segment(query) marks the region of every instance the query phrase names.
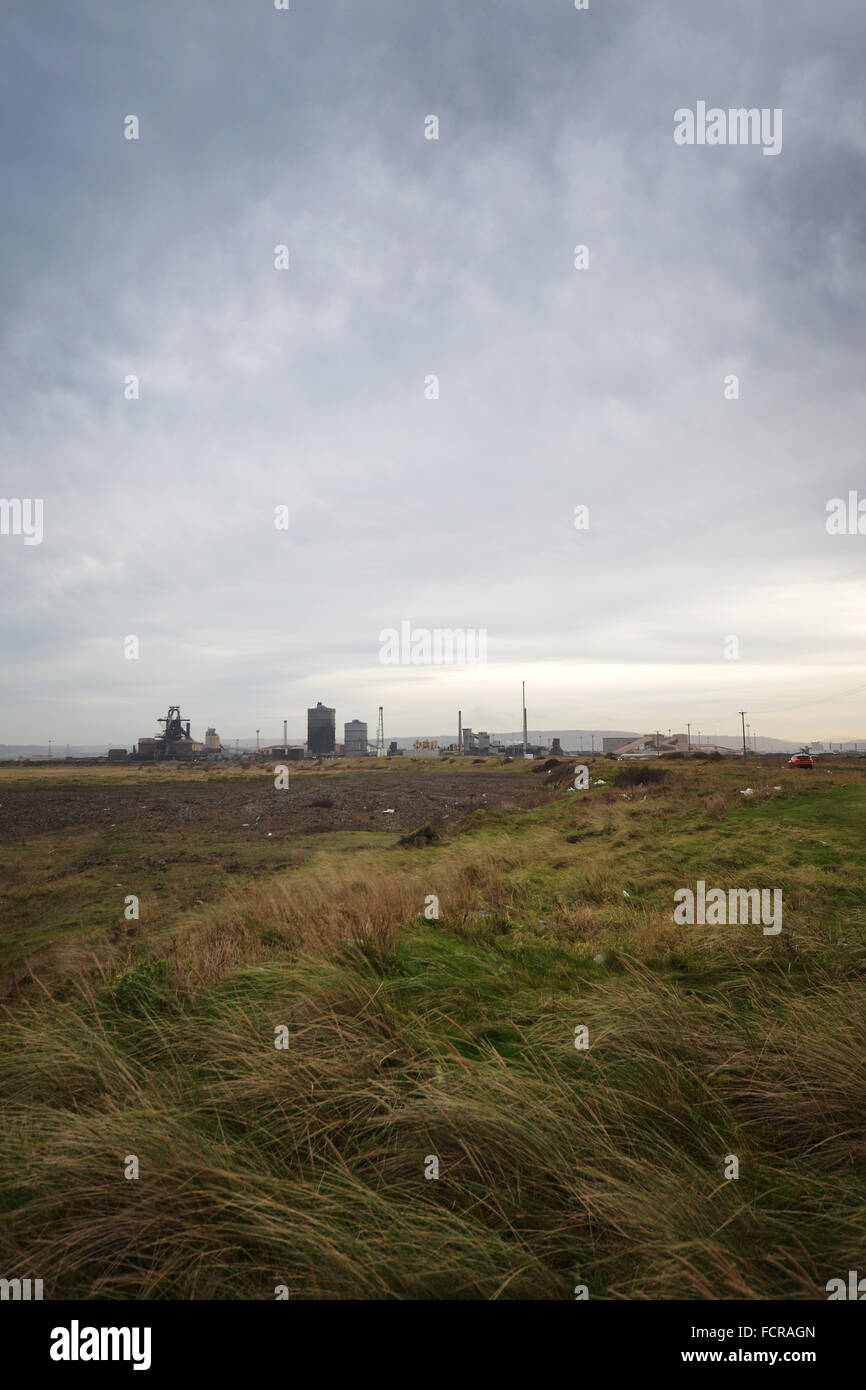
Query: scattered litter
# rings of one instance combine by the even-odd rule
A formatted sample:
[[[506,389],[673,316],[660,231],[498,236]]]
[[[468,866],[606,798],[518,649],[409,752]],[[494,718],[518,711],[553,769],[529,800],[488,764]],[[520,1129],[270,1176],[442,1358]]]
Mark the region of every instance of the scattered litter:
[[[625,890],[622,890],[623,896],[624,898],[629,899],[631,895]]]
[[[267,837],[272,837],[273,832],[267,832]]]
[[[242,823],[242,828],[249,828],[249,823]]]
[[[594,956],[594,962],[598,964],[604,964],[605,959],[603,955],[599,954],[599,955]]]
[[[547,923],[546,919],[539,919],[539,925],[546,925]]]
[[[592,785],[606,785],[605,779],[597,779]]]
[[[386,808],[383,812],[383,814],[394,814],[395,812],[395,808]]]
[[[777,786],[774,786],[773,789],[775,791],[782,790],[781,784]]]
[[[740,794],[746,796],[750,796],[755,794],[752,788],[747,788],[742,790],[741,790]]]
[[[568,786],[567,791],[570,793],[575,792],[576,789],[572,786]]]

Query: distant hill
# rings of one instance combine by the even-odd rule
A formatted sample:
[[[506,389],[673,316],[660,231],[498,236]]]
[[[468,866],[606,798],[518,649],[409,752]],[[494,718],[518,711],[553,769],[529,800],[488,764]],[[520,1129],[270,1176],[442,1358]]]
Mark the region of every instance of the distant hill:
[[[14,760],[19,757],[42,756],[47,757],[49,752],[48,745],[7,745],[0,742],[0,761]],[[69,757],[95,757],[104,756],[110,747],[125,747],[131,752],[132,742],[91,745],[69,745]],[[52,758],[65,758],[67,754],[67,744],[52,744],[51,753]]]

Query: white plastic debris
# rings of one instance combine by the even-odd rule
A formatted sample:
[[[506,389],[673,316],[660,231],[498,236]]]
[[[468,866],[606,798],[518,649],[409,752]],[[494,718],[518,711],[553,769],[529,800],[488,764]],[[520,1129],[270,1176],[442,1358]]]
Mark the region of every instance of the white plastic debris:
[[[625,890],[622,890],[623,896],[624,898],[629,899],[631,895]]]
[[[755,794],[752,788],[747,788],[742,790],[741,790],[740,794],[746,796],[750,796]]]
[[[592,785],[606,785],[605,779],[597,779]]]
[[[383,812],[383,814],[394,814],[395,812],[395,808],[386,808]]]

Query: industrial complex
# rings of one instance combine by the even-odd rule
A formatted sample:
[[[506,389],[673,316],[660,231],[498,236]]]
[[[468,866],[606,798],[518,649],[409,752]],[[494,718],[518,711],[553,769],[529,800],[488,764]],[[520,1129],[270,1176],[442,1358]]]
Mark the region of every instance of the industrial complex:
[[[355,716],[342,724],[342,741],[337,738],[338,725],[336,709],[319,701],[307,710],[307,730],[304,742],[288,742],[288,720],[283,720],[282,741],[262,743],[257,729],[254,747],[251,740],[223,740],[213,726],[207,727],[203,741],[192,736],[190,719],[183,716],[179,704],[169,704],[166,714],[157,718],[158,732],[142,736],[130,747],[108,748],[107,759],[113,762],[195,761],[202,762],[272,760],[294,761],[380,757],[410,759],[434,759],[446,757],[499,758],[593,757],[599,755],[625,760],[691,755],[737,757],[759,754],[754,735],[744,722],[742,748],[714,742],[698,733],[660,733],[582,734],[578,731],[535,736],[534,742],[528,733],[524,688],[522,738],[514,733],[500,736],[464,725],[461,709],[456,711],[456,737],[393,739],[386,745],[383,708],[379,705],[375,737],[371,739],[367,722]],[[100,761],[105,755],[89,749],[90,756],[76,757],[75,761]],[[840,744],[837,752],[858,752],[856,743],[852,748]],[[812,745],[814,753],[826,751],[820,743]],[[30,754],[40,760],[44,755]]]
[[[184,719],[178,705],[169,705],[167,713],[156,721],[161,727],[157,735],[141,737],[131,750],[120,748],[108,750],[109,761],[280,759],[290,760],[377,757],[434,758],[461,756],[539,758],[571,754],[589,756],[601,754],[622,759],[638,759],[696,752],[732,757],[741,755],[737,749],[692,739],[690,734],[656,733],[603,737],[597,750],[593,735],[590,747],[562,748],[558,736],[546,742],[532,742],[528,736],[524,704],[523,739],[518,741],[464,725],[461,711],[457,710],[457,736],[453,741],[423,738],[398,746],[397,739],[385,744],[383,708],[379,706],[376,738],[369,739],[367,722],[355,717],[343,723],[343,740],[338,742],[336,709],[320,702],[307,709],[307,735],[304,743],[289,743],[287,735],[288,720],[283,721],[283,741],[260,745],[257,736],[255,749],[222,742],[214,727],[209,727],[202,742],[192,737],[190,719]]]

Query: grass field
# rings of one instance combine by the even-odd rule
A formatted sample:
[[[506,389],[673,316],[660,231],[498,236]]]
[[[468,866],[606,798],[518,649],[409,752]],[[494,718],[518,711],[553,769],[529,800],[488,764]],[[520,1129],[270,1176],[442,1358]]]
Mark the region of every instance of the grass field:
[[[309,820],[223,824],[243,786],[269,787],[267,772],[218,773],[221,801],[184,802],[205,772],[116,768],[0,770],[0,801],[43,797],[46,810],[0,842],[0,967],[6,991],[0,1028],[0,1267],[9,1276],[43,1278],[47,1297],[272,1299],[280,1285],[294,1298],[573,1298],[576,1285],[598,1299],[824,1299],[826,1282],[862,1264],[866,1206],[866,993],[866,766],[847,760],[793,773],[778,762],[659,762],[660,782],[619,784],[626,767],[597,759],[588,791],[570,791],[571,765],[539,771],[538,764],[336,768],[327,775],[344,827]],[[765,936],[759,924],[676,926],[673,893],[701,879],[709,886],[782,889],[783,931]],[[440,796],[435,843],[410,848],[380,819]],[[99,822],[51,816],[77,790],[105,796]],[[151,824],[136,813],[136,798],[165,789]],[[388,806],[370,809],[381,776],[388,775]],[[302,771],[284,796],[311,798]],[[139,897],[139,920],[123,917],[126,894]],[[165,819],[176,800],[179,831]]]

